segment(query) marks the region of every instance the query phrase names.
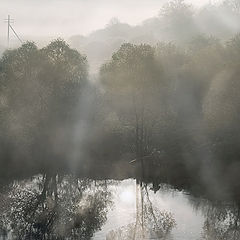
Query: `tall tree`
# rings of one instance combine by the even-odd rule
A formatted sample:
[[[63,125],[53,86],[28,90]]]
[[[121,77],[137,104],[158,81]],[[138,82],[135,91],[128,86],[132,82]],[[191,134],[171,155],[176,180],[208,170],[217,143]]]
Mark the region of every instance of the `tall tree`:
[[[153,146],[151,142],[151,135],[158,118],[160,97],[164,87],[164,78],[162,74],[162,70],[158,67],[155,60],[154,49],[148,45],[141,45],[123,44],[119,50],[115,53],[114,53],[110,62],[102,66],[100,74],[102,83],[105,90],[105,97],[110,100],[112,109],[116,114],[121,123],[123,128],[127,128],[133,132],[131,146],[132,144],[137,159],[143,161],[142,159],[153,150]]]
[[[62,160],[66,157],[69,149],[69,143],[72,124],[74,122],[81,91],[87,83],[88,73],[87,58],[71,48],[62,40],[59,39],[52,42],[46,47],[42,49],[38,49],[34,43],[28,42],[23,44],[20,48],[12,50],[7,50],[3,55],[0,61],[0,85],[1,90],[0,95],[1,103],[0,105],[2,134],[5,136],[2,140],[7,147],[12,149],[10,153],[12,160],[21,165],[21,160],[30,161],[28,165],[48,164],[61,156]],[[2,154],[7,154],[7,149],[2,149]],[[33,163],[32,158],[38,160]]]

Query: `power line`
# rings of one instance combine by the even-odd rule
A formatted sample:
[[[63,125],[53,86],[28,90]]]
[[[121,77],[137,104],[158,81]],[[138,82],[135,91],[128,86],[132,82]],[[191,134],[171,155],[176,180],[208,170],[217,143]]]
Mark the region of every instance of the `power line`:
[[[22,44],[23,42],[18,35],[11,25],[12,24],[9,25],[15,35]]]

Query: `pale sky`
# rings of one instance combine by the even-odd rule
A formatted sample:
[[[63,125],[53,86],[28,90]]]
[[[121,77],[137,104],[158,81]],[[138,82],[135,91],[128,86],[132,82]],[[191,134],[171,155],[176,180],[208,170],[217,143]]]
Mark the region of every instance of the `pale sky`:
[[[79,34],[85,35],[97,29],[102,28],[108,23],[111,18],[116,17],[122,22],[126,22],[132,25],[140,24],[144,20],[147,18],[157,16],[162,4],[168,0],[0,0],[0,27],[0,39],[6,39],[7,25],[3,20],[9,13],[15,20],[13,26],[20,36],[53,36],[68,37],[72,35]],[[200,6],[210,1],[208,0],[187,0],[195,6]]]

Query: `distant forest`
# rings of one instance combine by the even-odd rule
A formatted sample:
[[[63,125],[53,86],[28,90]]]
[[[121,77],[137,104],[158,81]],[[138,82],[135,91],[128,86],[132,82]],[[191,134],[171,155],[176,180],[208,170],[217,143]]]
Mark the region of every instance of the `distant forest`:
[[[240,2],[227,0],[220,5],[208,5],[201,9],[195,10],[183,1],[177,0],[164,5],[157,17],[145,21],[142,25],[133,27],[113,19],[106,28],[93,33],[87,37],[77,36],[71,37],[69,46],[63,39],[54,40],[45,47],[39,49],[34,42],[26,42],[19,48],[5,50],[0,59],[0,174],[2,179],[8,179],[14,176],[23,176],[41,172],[56,171],[70,172],[76,174],[114,176],[135,176],[131,168],[139,162],[144,169],[141,176],[147,178],[152,176],[162,178],[167,182],[175,181],[179,184],[187,184],[189,179],[210,187],[214,194],[227,193],[239,197],[240,175],[240,130],[239,126],[240,112],[240,26]]]
[[[88,56],[88,60],[91,66],[91,72],[96,73],[103,62],[111,58],[112,53],[118,50],[120,46],[124,43],[140,44],[145,43],[153,46],[160,42],[170,42],[187,49],[192,39],[199,35],[207,37],[211,36],[215,38],[219,39],[223,42],[227,41],[240,31],[240,4],[239,0],[226,0],[219,4],[211,4],[211,0],[207,5],[199,8],[187,3],[183,0],[171,0],[159,10],[159,15],[145,20],[140,25],[132,26],[126,23],[121,22],[116,18],[111,19],[104,29],[101,29],[94,32],[87,36],[77,35],[71,37],[68,41],[71,47],[75,48],[82,52]]]

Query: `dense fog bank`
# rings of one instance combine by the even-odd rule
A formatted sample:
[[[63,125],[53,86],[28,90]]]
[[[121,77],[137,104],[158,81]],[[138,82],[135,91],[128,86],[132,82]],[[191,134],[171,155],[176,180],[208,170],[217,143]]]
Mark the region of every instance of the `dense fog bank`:
[[[69,172],[80,175],[110,178],[137,177],[147,181],[151,178],[186,186],[191,182],[203,186],[206,191],[220,198],[227,196],[239,197],[239,143],[240,133],[238,125],[239,119],[239,86],[240,38],[237,22],[240,18],[238,1],[225,1],[218,6],[208,5],[197,11],[183,1],[174,1],[164,6],[157,18],[147,20],[140,26],[133,27],[121,23],[115,19],[104,29],[91,34],[88,38],[82,37],[73,37],[69,46],[64,40],[58,39],[39,49],[33,42],[26,42],[18,48],[5,50],[0,60],[0,127],[1,131],[0,172],[2,179],[48,172]],[[94,58],[101,67],[96,75],[89,74],[89,61],[91,65]],[[91,45],[96,40],[109,43],[109,46]],[[145,37],[135,40],[143,33]],[[83,45],[90,47],[88,52]]]

